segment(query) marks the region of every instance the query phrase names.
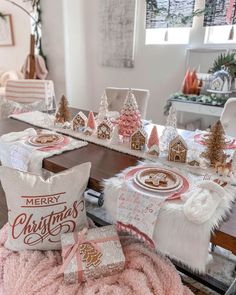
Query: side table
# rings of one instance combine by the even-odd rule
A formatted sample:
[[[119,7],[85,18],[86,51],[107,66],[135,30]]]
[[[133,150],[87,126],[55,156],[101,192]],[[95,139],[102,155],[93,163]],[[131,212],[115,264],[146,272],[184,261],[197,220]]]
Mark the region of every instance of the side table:
[[[179,122],[182,126],[185,122],[185,113],[191,114],[189,116],[192,114],[196,114],[199,119],[203,119],[205,117],[209,122],[209,117],[213,117],[212,120],[215,121],[220,118],[221,114],[223,110],[223,107],[219,106],[206,105],[198,103],[186,101],[186,102],[183,101],[171,100],[172,103],[175,107],[178,113],[180,114],[179,118]],[[202,129],[206,129],[208,125],[203,123]]]

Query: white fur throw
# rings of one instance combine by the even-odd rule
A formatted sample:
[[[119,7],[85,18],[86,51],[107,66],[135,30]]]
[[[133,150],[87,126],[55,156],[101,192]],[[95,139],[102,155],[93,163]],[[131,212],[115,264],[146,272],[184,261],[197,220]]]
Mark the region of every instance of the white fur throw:
[[[200,220],[189,220],[189,215],[194,216],[194,214],[184,215],[184,206],[186,212],[189,210],[191,197],[186,195],[185,198],[189,198],[189,203],[182,200],[170,201],[165,203],[161,209],[157,219],[153,237],[157,247],[161,252],[185,264],[193,270],[204,273],[206,269],[207,264],[211,258],[208,251],[212,231],[216,228],[230,210],[232,202],[235,196],[235,190],[227,193],[227,197],[222,196],[220,202],[216,201],[217,206],[210,215],[205,214],[206,221],[202,223],[194,222]],[[127,169],[117,176],[105,181],[104,186],[105,207],[116,222],[117,215],[117,200],[123,180],[124,175],[128,169]],[[191,194],[195,194],[195,192],[191,190]],[[211,202],[207,205],[211,206]],[[204,188],[197,188],[201,190]],[[191,202],[194,204],[193,199]],[[220,192],[221,187],[219,189]]]

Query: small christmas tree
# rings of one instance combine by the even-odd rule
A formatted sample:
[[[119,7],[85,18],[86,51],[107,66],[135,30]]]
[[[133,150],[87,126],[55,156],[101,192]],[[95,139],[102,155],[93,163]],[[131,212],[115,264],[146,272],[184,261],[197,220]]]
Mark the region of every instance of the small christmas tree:
[[[167,121],[166,126],[169,126],[175,128],[177,127],[177,113],[176,108],[172,105],[170,108],[168,118],[167,116]]]
[[[71,115],[69,109],[68,102],[67,98],[63,95],[60,100],[58,109],[55,116],[55,123],[61,123],[63,124],[67,122],[70,122],[71,118]]]
[[[200,93],[200,89],[202,86],[202,80],[198,81],[196,70],[193,70],[192,72],[188,69],[187,71],[183,82],[182,91],[183,94],[188,95],[192,94],[195,95],[199,95]]]
[[[155,145],[159,147],[159,139],[157,129],[155,125],[152,129],[148,142],[149,143],[147,145],[149,149],[153,146]]]
[[[87,127],[93,130],[97,129],[96,128],[96,124],[93,112],[91,111],[90,111],[88,116]]]
[[[120,138],[118,125],[117,127],[116,125],[113,131],[111,142],[111,144],[119,144],[120,142]]]
[[[124,103],[123,110],[122,108],[121,114],[118,121],[119,134],[125,137],[129,138],[135,131],[141,127],[141,115],[138,109],[138,106],[135,98],[134,95],[130,89]]]
[[[177,116],[175,107],[172,105],[169,111],[169,114],[167,118],[167,122],[160,139],[161,150],[163,151],[167,151],[169,148],[169,144],[172,140],[178,136],[178,133],[176,128],[177,126]]]
[[[222,162],[224,158],[224,149],[226,145],[225,138],[225,133],[222,125],[219,119],[212,127],[210,131],[208,139],[206,141],[206,145],[207,147],[205,152],[204,153],[205,158],[209,159],[211,164],[213,165],[217,162]]]
[[[98,122],[102,122],[107,116],[108,110],[108,105],[106,93],[104,92],[103,96],[102,96],[99,109],[98,116],[97,115]]]

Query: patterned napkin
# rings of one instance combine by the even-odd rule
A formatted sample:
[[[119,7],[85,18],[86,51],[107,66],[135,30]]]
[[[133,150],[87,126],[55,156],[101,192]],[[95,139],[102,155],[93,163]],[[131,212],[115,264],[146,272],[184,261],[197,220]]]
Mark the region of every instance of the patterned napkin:
[[[155,197],[144,195],[139,192],[135,191],[125,183],[124,183],[120,192],[121,192],[118,198],[117,211],[117,215],[118,227],[119,229],[127,231],[132,234],[143,240],[151,246],[154,246],[153,237],[154,230],[157,218],[159,214],[160,209],[162,205],[165,201],[168,196],[164,197]]]

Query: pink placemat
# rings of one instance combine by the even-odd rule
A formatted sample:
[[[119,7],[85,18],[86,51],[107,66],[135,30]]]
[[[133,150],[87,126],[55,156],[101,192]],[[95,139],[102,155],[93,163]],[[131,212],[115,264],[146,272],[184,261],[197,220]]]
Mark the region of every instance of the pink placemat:
[[[206,143],[203,139],[202,141],[202,135],[200,132],[198,135],[197,133],[194,137],[194,141],[202,145],[206,145]],[[225,149],[236,149],[236,141],[234,138],[231,143],[230,141],[230,143],[226,145]]]
[[[182,179],[183,183],[181,187],[175,192],[170,194],[167,198],[166,201],[174,200],[179,199],[180,199],[181,195],[182,194],[186,192],[189,188],[189,182],[184,176],[180,174],[175,171],[173,172],[175,173]],[[142,170],[145,169],[150,168],[154,168],[152,167],[144,166],[146,167],[137,167],[130,170],[126,173],[124,177],[125,181],[127,181],[131,179],[137,172]],[[170,169],[166,169],[166,168],[164,169],[172,172]]]

